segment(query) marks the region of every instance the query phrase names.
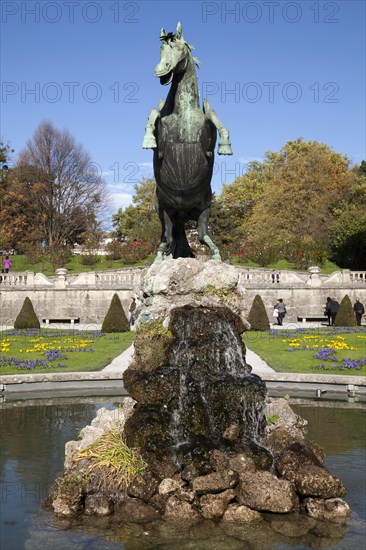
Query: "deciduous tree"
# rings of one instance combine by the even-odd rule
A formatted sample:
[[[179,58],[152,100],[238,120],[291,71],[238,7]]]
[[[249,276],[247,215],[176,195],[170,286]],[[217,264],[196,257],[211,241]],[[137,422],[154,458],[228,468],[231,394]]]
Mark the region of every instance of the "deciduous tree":
[[[257,243],[263,255],[262,261],[258,260],[263,265],[282,257],[295,261],[299,267],[304,267],[310,263],[322,263],[329,253],[329,228],[332,222],[332,211],[344,194],[350,189],[351,179],[348,158],[334,151],[327,145],[314,141],[305,141],[300,137],[297,141],[290,141],[277,153],[267,153],[264,163],[271,168],[272,176],[263,187],[263,192],[257,200],[249,217],[243,221],[243,228],[249,238]]]
[[[355,166],[352,172],[352,184],[348,193],[344,194],[343,198],[333,210],[333,221],[330,227],[329,236],[330,234],[332,260],[333,258],[340,267],[358,270],[362,270],[366,269],[366,164],[364,160],[360,166]]]
[[[125,209],[121,208],[118,211],[112,218],[112,222],[115,229],[116,236],[121,240],[145,242],[149,244],[149,253],[159,242],[161,231],[161,227],[159,219],[155,209],[155,193],[156,187],[155,180],[151,179],[142,179],[139,183],[134,186],[136,193],[132,199],[132,204]]]
[[[88,222],[104,213],[108,203],[105,183],[99,174],[89,155],[67,130],[60,130],[54,127],[50,121],[44,121],[40,125],[31,139],[27,142],[26,147],[20,154],[17,166],[18,176],[21,181],[26,182],[32,193],[32,200],[37,213],[39,227],[40,231],[51,247],[54,242],[75,242],[80,234],[88,229]]]

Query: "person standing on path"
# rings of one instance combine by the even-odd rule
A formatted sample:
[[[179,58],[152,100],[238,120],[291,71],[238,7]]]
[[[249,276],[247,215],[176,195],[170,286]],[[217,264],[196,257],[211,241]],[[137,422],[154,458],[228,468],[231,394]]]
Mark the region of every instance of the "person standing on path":
[[[285,316],[286,312],[287,313],[285,305],[282,298],[279,298],[277,302],[274,307],[275,311],[277,308],[278,314],[277,321],[277,325],[282,326],[283,324],[283,320]]]
[[[328,326],[332,325],[331,324],[331,309],[332,299],[331,297],[327,297],[327,298],[325,306],[324,315],[327,316],[328,320]]]
[[[12,267],[12,263],[9,258],[10,257],[6,256],[2,263],[3,263],[4,274],[5,273],[9,273],[10,268]]]
[[[129,318],[129,322],[130,326],[133,326],[135,322],[136,304],[136,300],[134,296],[132,296],[129,306],[128,310],[130,314]]]
[[[339,305],[338,301],[333,298],[331,304],[330,311],[331,315],[332,325],[334,325],[337,313],[339,309]]]
[[[356,299],[356,301],[353,307],[356,317],[357,326],[361,326],[362,317],[365,312],[365,310],[364,306],[360,301],[359,299]]]

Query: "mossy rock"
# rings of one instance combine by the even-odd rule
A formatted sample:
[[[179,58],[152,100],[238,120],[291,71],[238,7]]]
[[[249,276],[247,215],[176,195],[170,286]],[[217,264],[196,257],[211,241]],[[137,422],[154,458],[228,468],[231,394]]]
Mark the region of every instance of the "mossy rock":
[[[26,297],[24,301],[23,305],[14,323],[14,329],[30,329],[34,328],[39,329],[40,327],[40,323],[38,319],[34,310],[33,305],[30,298]]]
[[[262,299],[260,295],[256,295],[253,301],[248,317],[248,321],[251,326],[251,330],[258,331],[265,331],[270,329],[270,325],[267,313]]]
[[[167,451],[173,444],[171,429],[171,417],[172,411],[153,405],[136,405],[133,413],[126,421],[124,428],[124,433],[127,445],[131,448],[137,448],[144,451],[144,453],[153,453],[158,459],[164,457]]]
[[[130,396],[140,404],[165,404],[174,399],[178,399],[179,395],[179,370],[167,366],[157,369],[153,372],[146,372],[140,369],[140,366],[135,360],[126,370],[123,375],[123,383]]]
[[[356,317],[353,309],[351,301],[348,295],[345,295],[340,304],[340,306],[335,319],[334,326],[345,327],[352,327],[357,325]]]
[[[114,294],[109,308],[105,318],[102,325],[102,332],[106,333],[127,332],[130,330],[129,324],[126,315],[124,311],[120,300],[117,294]]]
[[[142,325],[138,332],[135,341],[135,358],[137,365],[135,368],[143,372],[152,372],[166,364],[170,348],[174,340],[173,333],[169,330],[165,329],[161,321],[152,321],[152,322]]]

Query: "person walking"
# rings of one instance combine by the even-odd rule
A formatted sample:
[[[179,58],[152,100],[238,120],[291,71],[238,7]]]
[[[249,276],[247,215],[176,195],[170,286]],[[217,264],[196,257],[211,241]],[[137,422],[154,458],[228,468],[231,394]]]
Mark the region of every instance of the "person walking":
[[[128,310],[130,314],[129,317],[129,322],[130,326],[133,326],[135,323],[136,304],[136,301],[135,296],[132,296],[129,306]]]
[[[12,267],[12,263],[9,258],[10,257],[6,256],[2,263],[3,263],[4,274],[5,273],[9,273],[10,268]]]
[[[332,325],[331,324],[331,309],[332,299],[331,297],[327,297],[324,311],[324,315],[327,316],[328,320],[328,326]]]
[[[361,326],[362,316],[364,315],[365,311],[364,305],[361,303],[359,299],[356,299],[356,301],[353,307],[356,317],[357,326]]]
[[[287,312],[286,309],[285,305],[282,298],[280,298],[274,306],[274,310],[277,310],[278,312],[277,321],[277,325],[282,326],[283,324],[283,320]]]
[[[339,305],[338,301],[333,298],[332,300],[330,309],[332,325],[334,325],[337,313],[339,309]]]

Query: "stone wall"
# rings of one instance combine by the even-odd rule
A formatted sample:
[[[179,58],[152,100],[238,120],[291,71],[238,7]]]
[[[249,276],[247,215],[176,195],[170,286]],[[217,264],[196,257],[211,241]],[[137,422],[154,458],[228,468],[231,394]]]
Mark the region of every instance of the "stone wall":
[[[46,277],[40,273],[11,273],[0,282],[0,326],[12,325],[26,297],[31,299],[39,319],[47,318],[80,317],[81,323],[102,323],[114,293],[118,293],[127,314],[131,294],[139,293],[143,268],[125,269],[69,275],[63,272],[54,277]],[[244,289],[245,297],[244,316],[247,315],[256,294],[260,295],[265,303],[270,320],[274,303],[279,298],[283,298],[287,308],[286,322],[296,322],[297,316],[308,315],[322,315],[327,295],[335,298],[340,302],[344,295],[348,294],[352,302],[357,298],[366,305],[366,272],[351,272],[347,270],[336,272],[329,276],[320,276],[316,273],[280,271],[280,283],[272,283],[271,270],[261,269],[249,269],[238,267],[240,273],[239,282]]]

